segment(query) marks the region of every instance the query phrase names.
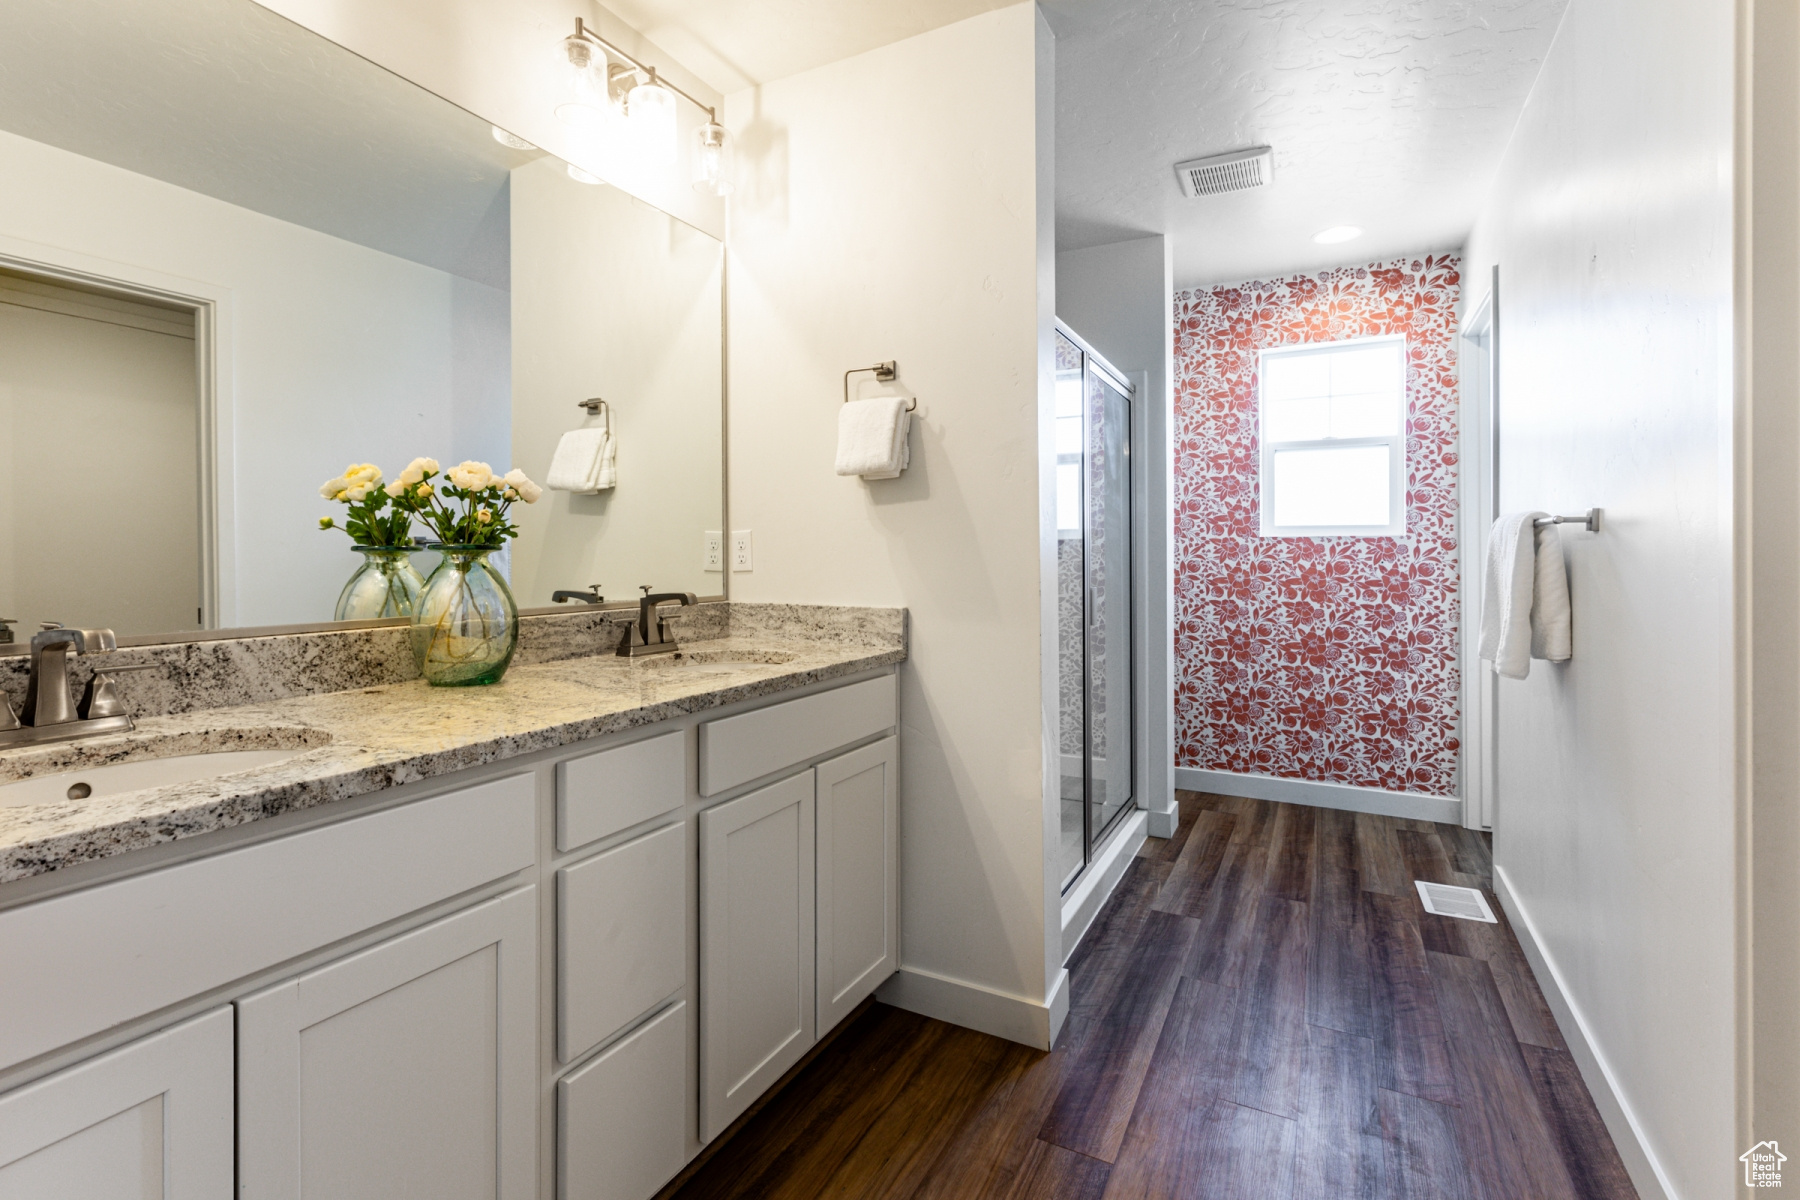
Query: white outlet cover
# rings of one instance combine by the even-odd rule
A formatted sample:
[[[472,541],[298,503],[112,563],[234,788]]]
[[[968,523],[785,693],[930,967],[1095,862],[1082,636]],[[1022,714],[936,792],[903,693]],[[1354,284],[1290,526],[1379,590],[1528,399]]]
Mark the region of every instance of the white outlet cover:
[[[747,572],[753,570],[752,530],[733,530],[732,535],[732,571],[737,572]]]
[[[720,572],[724,571],[724,541],[722,531],[706,531],[704,536],[703,551],[703,571]]]

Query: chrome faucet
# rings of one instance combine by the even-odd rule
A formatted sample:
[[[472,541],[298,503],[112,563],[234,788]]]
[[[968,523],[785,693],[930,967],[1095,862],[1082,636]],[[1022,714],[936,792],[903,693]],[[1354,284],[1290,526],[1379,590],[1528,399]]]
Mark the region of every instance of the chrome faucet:
[[[68,655],[99,655],[117,650],[116,636],[111,629],[67,629],[51,624],[33,636],[30,642],[30,671],[23,711],[15,716],[9,703],[0,700],[0,747],[71,740],[100,734],[130,731],[134,726],[114,685],[114,677],[127,671],[144,670],[149,666],[97,668],[78,704],[72,698],[68,669]]]
[[[593,584],[585,591],[560,589],[552,592],[552,603],[561,604],[571,600],[592,605],[601,605],[605,603],[605,598],[600,592],[601,584]]]
[[[627,626],[617,651],[618,656],[629,657],[672,652],[678,648],[659,609],[660,604],[678,602],[684,606],[697,604],[697,596],[692,593],[652,593],[649,585],[640,585],[645,594],[640,600],[639,620]]]

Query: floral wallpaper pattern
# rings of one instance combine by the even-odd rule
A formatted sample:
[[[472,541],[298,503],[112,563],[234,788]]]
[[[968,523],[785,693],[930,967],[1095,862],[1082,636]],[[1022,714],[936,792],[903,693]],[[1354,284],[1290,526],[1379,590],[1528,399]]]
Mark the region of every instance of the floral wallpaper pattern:
[[[1176,293],[1176,765],[1450,796],[1456,793],[1460,680],[1458,661],[1456,308],[1460,282],[1457,258],[1440,255]],[[1259,537],[1256,354],[1261,348],[1394,333],[1407,335],[1407,537]]]

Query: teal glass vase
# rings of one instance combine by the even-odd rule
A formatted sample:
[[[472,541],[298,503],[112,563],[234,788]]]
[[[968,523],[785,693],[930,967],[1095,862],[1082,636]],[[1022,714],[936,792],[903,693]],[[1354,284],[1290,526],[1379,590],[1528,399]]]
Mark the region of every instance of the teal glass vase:
[[[427,579],[412,614],[411,636],[414,656],[423,677],[433,686],[474,686],[496,683],[503,677],[516,650],[518,638],[517,604],[506,582],[486,560],[497,547],[438,544],[431,547],[444,557]]]
[[[357,545],[351,548],[363,557],[363,562],[346,583],[339,596],[334,613],[334,620],[345,621],[410,618],[425,582],[410,561],[410,547],[373,546]]]

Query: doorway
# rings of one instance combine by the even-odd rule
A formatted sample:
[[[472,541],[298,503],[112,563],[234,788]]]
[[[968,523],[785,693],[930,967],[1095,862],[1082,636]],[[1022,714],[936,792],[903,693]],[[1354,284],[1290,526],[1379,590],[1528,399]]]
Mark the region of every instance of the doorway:
[[[1487,541],[1498,514],[1499,463],[1497,374],[1498,269],[1496,265],[1488,293],[1468,310],[1459,338],[1461,445],[1461,551],[1463,719],[1461,786],[1464,826],[1477,829],[1492,829],[1496,807],[1495,745],[1497,726],[1497,677],[1478,659],[1478,644]]]
[[[1131,438],[1133,389],[1130,382],[1059,321],[1056,336],[1056,464],[1060,841],[1056,860],[1064,892],[1079,877],[1119,818],[1133,806],[1135,744]]]

